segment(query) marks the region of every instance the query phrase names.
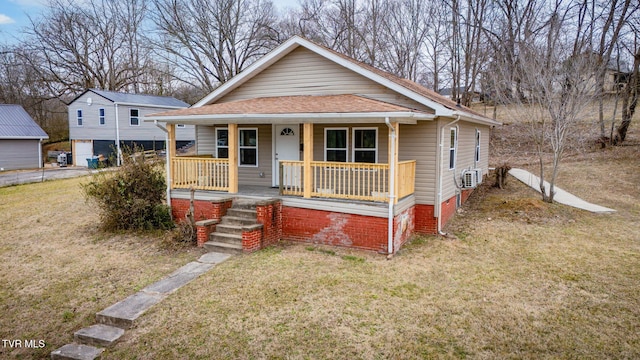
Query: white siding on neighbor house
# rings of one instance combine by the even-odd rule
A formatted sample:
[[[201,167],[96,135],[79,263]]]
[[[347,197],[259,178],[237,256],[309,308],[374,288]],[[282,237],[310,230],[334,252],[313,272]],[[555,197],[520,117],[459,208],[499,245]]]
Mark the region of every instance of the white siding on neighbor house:
[[[437,123],[432,121],[420,121],[415,125],[401,125],[398,138],[399,143],[399,161],[416,160],[415,197],[417,204],[432,204],[433,206],[436,192],[436,172],[438,148]]]
[[[217,101],[217,103],[263,97],[303,95],[319,95],[354,94],[425,111],[433,112],[433,110],[417,102],[395,92],[366,78],[303,47],[299,47],[269,67]]]
[[[475,155],[475,139],[476,129],[481,130],[481,155],[480,162],[477,167],[483,169],[483,174],[487,175],[488,169],[488,151],[490,127],[461,121],[453,125],[458,127],[458,143],[456,165],[455,171],[449,169],[449,126],[445,130],[445,141],[443,149],[444,154],[443,159],[443,194],[442,199],[445,200],[455,196],[457,188],[454,182],[454,174],[458,185],[461,185],[461,175],[463,170],[477,168],[474,161]],[[443,126],[448,122],[441,122]]]
[[[116,135],[115,113],[116,107],[114,103],[92,92],[87,92],[68,105],[69,134],[71,140],[116,140]],[[165,141],[165,133],[152,122],[143,122],[143,116],[168,110],[174,110],[152,107],[118,105],[120,140],[159,141]],[[195,129],[193,125],[188,125],[183,128],[176,128],[176,140],[181,141],[195,140]],[[129,112],[131,108],[139,110],[139,126],[131,126]],[[105,108],[105,125],[99,125],[99,108]],[[83,125],[78,127],[77,120],[77,110],[83,110]],[[87,98],[91,98],[91,106],[87,102]]]
[[[25,169],[40,168],[39,150],[39,140],[27,139],[0,139],[0,168],[6,170]]]

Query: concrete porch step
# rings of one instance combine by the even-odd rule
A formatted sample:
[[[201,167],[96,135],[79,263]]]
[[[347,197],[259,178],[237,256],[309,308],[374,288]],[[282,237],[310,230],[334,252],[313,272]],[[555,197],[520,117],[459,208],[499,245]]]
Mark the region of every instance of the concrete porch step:
[[[242,243],[236,244],[212,241],[207,241],[209,242],[204,243],[204,246],[207,251],[214,252],[230,254],[242,254],[243,250],[242,247]]]
[[[51,352],[51,360],[92,360],[96,359],[100,357],[104,350],[103,348],[99,348],[92,346],[74,343],[65,345]]]
[[[250,199],[234,199],[232,208],[241,209],[251,209],[255,210],[256,208],[256,200]]]
[[[257,211],[254,209],[250,209],[236,208],[232,207],[227,210],[227,216],[237,217],[242,218],[250,219],[254,220],[257,219]]]
[[[256,224],[257,220],[254,218],[249,218],[233,216],[228,215],[223,217],[222,216],[221,222],[216,226],[225,225],[251,225]],[[230,208],[228,211],[231,210]]]
[[[86,345],[108,347],[114,345],[124,334],[125,330],[117,327],[102,324],[98,324],[85,328],[81,329],[74,333],[74,339],[77,343]]]
[[[234,244],[242,244],[242,235],[240,234],[235,234],[223,233],[215,232],[210,235],[210,241],[223,243]]]
[[[216,232],[218,233],[231,234],[241,235],[243,230],[243,226],[242,225],[238,225],[221,223],[216,226]]]

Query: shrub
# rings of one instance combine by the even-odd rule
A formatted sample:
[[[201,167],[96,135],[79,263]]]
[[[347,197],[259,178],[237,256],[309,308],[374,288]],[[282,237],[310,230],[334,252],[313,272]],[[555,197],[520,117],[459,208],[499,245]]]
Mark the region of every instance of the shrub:
[[[115,171],[102,171],[95,174],[90,182],[82,185],[84,194],[87,199],[96,202],[101,211],[100,218],[102,228],[106,230],[136,230],[169,229],[174,227],[170,212],[170,208],[163,203],[165,197],[166,183],[162,164],[147,162],[141,157],[135,157],[124,155],[123,160],[123,165]]]

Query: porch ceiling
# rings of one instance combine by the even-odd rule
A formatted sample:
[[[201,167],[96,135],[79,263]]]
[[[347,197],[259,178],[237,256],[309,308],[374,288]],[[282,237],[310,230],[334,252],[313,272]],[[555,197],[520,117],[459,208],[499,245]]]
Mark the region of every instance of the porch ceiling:
[[[344,123],[346,119],[351,123],[367,123],[384,122],[386,117],[391,118],[393,122],[415,124],[417,120],[433,120],[435,115],[414,109],[350,94],[342,95],[312,96],[289,96],[258,98],[214,104],[153,114],[145,116],[145,121],[160,121],[170,123],[210,125],[231,122],[242,124],[269,123],[273,122],[284,123]]]

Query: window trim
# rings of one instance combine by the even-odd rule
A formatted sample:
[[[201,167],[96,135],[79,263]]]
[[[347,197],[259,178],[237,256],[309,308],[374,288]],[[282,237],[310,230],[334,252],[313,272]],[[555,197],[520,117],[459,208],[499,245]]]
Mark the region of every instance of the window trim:
[[[353,127],[352,130],[352,161],[355,162],[356,156],[355,157],[356,151],[374,151],[375,155],[374,163],[378,163],[378,151],[379,147],[378,140],[378,127]],[[356,148],[356,130],[375,130],[375,148]]]
[[[481,131],[478,129],[476,129],[475,138],[475,143],[476,141],[475,147],[474,160],[474,164],[476,168],[478,167],[480,162],[481,156]]]
[[[218,131],[221,130],[226,130],[228,134],[228,127],[216,127],[214,128],[215,148],[215,158],[220,158],[219,156],[219,149],[222,148],[226,148],[227,150],[227,156],[228,154],[229,145],[223,146],[219,146],[218,143]],[[228,135],[227,136],[227,142],[228,140]],[[221,159],[225,159],[223,158],[221,158]],[[228,155],[227,158],[228,160]]]
[[[347,127],[325,127],[324,130],[324,139],[323,144],[324,152],[323,150],[324,158],[325,163],[327,160],[327,151],[330,150],[344,150],[345,152],[345,162],[349,162],[348,156],[349,154],[349,128]],[[331,130],[342,130],[346,132],[345,141],[346,141],[345,148],[328,148],[327,145],[327,132]]]
[[[139,109],[135,108],[130,108],[129,111],[129,126],[140,126],[140,113]],[[132,111],[134,111],[134,110],[138,112],[138,115],[136,116],[132,116]],[[135,118],[137,119],[137,124],[132,124],[132,119]]]
[[[77,109],[76,112],[76,116],[77,126],[82,127],[83,125],[83,110],[81,109]]]
[[[458,137],[458,127],[456,126],[457,127],[452,127],[450,128],[449,139],[449,143],[450,141],[451,142],[451,135],[453,131],[454,133],[454,143],[452,148],[451,143],[450,143],[449,151],[449,170],[455,170],[456,168],[457,159]]]
[[[98,121],[99,126],[105,126],[106,124],[106,113],[105,108],[100,108],[98,109],[99,115],[99,123]]]
[[[259,160],[258,143],[259,133],[257,127],[253,127],[249,128],[238,128],[238,167],[259,167]],[[250,164],[241,164],[241,149],[256,149],[256,165]],[[256,142],[255,146],[245,145],[240,146],[241,131],[255,131],[256,135]]]

